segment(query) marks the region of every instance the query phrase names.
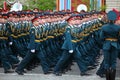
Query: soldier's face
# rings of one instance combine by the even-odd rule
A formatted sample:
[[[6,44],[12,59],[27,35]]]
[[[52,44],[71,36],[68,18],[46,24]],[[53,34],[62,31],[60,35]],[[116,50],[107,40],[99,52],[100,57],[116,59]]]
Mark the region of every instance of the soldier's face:
[[[34,21],[33,25],[35,26],[39,26],[40,23],[38,18],[36,21]]]

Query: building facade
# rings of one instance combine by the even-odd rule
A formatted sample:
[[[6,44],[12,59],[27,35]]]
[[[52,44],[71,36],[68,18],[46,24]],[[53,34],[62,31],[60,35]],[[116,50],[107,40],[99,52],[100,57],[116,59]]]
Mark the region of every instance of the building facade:
[[[57,4],[56,9],[57,11],[64,10],[68,9],[72,11],[77,11],[77,7],[81,4],[83,4],[87,6],[88,10],[100,10],[105,4],[105,0],[56,0],[56,6]]]
[[[120,11],[120,0],[107,0],[105,1],[106,5],[106,12],[107,12],[113,9],[114,8]]]
[[[120,0],[56,0],[57,4],[57,8],[56,9],[57,11],[61,10],[65,10],[68,9],[72,11],[76,11],[78,6],[78,5],[83,4],[85,4],[90,12],[91,9],[92,10],[99,10],[97,11],[102,10],[104,11],[105,9],[107,13],[108,11],[113,9],[114,8],[120,11]]]

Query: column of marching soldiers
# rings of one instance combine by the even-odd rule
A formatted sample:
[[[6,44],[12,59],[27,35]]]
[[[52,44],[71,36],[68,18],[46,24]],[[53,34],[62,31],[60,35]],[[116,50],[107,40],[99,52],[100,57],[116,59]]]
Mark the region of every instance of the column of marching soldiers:
[[[86,72],[91,69],[95,69],[98,64],[98,60],[101,55],[100,51],[102,46],[101,41],[99,35],[101,28],[102,25],[106,23],[105,14],[100,12],[91,12],[81,13],[77,14],[72,12],[56,12],[52,13],[48,12],[29,12],[23,11],[19,12],[16,12],[0,13],[0,63],[3,68],[4,68],[4,73],[10,73],[14,71],[14,70],[25,57],[28,53],[30,55],[28,46],[30,43],[30,30],[33,25],[31,20],[35,18],[36,16],[38,20],[39,18],[39,26],[35,27],[35,42],[39,43],[39,49],[42,55],[43,53],[45,58],[48,65],[50,67],[49,72],[44,72],[44,67],[43,70],[44,74],[50,73],[50,71],[53,71],[56,75],[60,75],[60,73],[64,73],[69,70],[71,69],[71,65],[73,65],[73,62],[77,62],[78,65],[81,73],[81,75],[88,75]],[[64,60],[64,64],[60,65],[60,69],[58,70],[55,69],[58,68],[57,62],[58,64],[60,60],[62,55],[65,54],[61,48],[66,38],[64,35],[65,31],[69,27],[71,31],[72,41],[75,45],[73,54],[69,53],[70,54],[71,54],[69,58]],[[26,64],[21,72],[16,71],[17,73],[23,75],[28,69],[28,71],[33,69],[39,65],[40,65],[42,61],[38,60],[38,58],[37,57],[33,57],[29,62],[30,63]],[[102,77],[104,73],[104,70],[101,63],[101,65],[97,73],[99,75]],[[25,64],[21,64],[19,65],[23,65]]]

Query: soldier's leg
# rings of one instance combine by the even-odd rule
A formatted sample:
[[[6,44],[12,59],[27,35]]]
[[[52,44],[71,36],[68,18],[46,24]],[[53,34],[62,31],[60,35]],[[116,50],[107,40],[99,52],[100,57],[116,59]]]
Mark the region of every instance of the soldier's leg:
[[[54,69],[54,73],[59,73],[60,72],[62,67],[66,61],[67,59],[68,61],[68,58],[72,55],[66,50],[64,50],[62,55],[60,59],[57,63]]]
[[[114,48],[113,48],[111,52],[111,57],[110,62],[111,64],[110,77],[111,80],[115,80],[116,72],[116,66],[117,62],[118,50]]]
[[[0,52],[1,58],[1,62],[3,66],[5,74],[6,73],[12,73],[14,71],[11,70],[12,68],[11,64],[10,64],[6,54],[4,49],[2,49],[0,50],[1,54]]]
[[[73,56],[71,55],[68,59],[67,61],[66,59],[66,61],[62,67],[61,70],[62,73],[65,73],[66,71],[71,70],[71,66],[73,63],[72,64],[73,60]]]
[[[44,52],[39,51],[35,52],[37,53],[37,56],[40,61],[44,74],[47,74],[49,70],[49,66],[46,60],[46,58],[43,53]]]
[[[97,70],[96,74],[101,77],[104,77],[105,72],[104,65],[104,59],[100,65],[99,69]]]
[[[28,52],[24,58],[18,66],[16,70],[16,71],[19,75],[23,75],[23,70],[25,67],[34,56],[36,56],[36,53],[31,53],[29,50]]]
[[[81,72],[82,77],[84,75],[89,75],[86,73],[87,69],[87,65],[84,61],[84,60],[81,55],[81,53],[77,50],[75,50],[74,55],[75,61],[76,61]]]
[[[103,50],[104,54],[104,65],[106,76],[106,80],[110,80],[110,53],[112,53],[107,50]]]
[[[19,63],[19,58],[13,54],[13,53],[10,47],[8,45],[5,49],[7,56],[8,59],[11,65],[13,66]]]

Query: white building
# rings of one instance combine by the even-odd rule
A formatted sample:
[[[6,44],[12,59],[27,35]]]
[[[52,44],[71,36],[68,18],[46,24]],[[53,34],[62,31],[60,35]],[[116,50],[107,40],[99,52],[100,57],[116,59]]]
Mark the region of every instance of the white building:
[[[106,12],[107,12],[113,9],[114,8],[120,11],[120,0],[106,0],[106,9],[107,7]]]

